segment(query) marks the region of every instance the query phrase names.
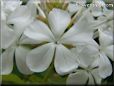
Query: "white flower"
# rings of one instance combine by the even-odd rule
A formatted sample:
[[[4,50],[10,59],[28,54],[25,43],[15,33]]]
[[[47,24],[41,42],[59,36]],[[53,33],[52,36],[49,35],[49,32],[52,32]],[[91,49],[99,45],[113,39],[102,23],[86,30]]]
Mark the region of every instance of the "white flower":
[[[98,17],[98,16],[102,16],[107,9],[106,6],[105,2],[102,0],[93,0],[91,12],[93,16]]]
[[[1,32],[2,34],[1,35],[2,39],[1,37],[1,44],[2,44],[1,48],[5,49],[9,47],[14,41],[15,39],[19,38],[26,26],[30,24],[35,19],[36,15],[36,10],[34,6],[27,4],[27,6],[22,6],[18,7],[15,11],[10,14],[10,16],[8,16],[7,23],[7,24],[2,22],[2,23],[1,27],[2,25]],[[9,27],[8,23],[9,24],[13,24],[13,27]],[[6,33],[8,34],[5,34]]]
[[[14,54],[15,56],[15,58],[17,67],[21,73],[26,74],[30,74],[32,73],[28,68],[26,65],[26,55],[30,50],[29,48],[21,46],[19,43],[21,35],[23,32],[25,28],[26,27],[33,22],[36,16],[35,17],[36,13],[36,10],[33,5],[28,4],[24,6],[21,6],[18,8],[13,12],[12,12],[10,16],[8,16],[8,21],[7,19],[8,24],[12,24],[15,26],[11,28],[7,27],[9,26],[3,25],[1,32],[2,31],[1,39],[2,43],[2,44],[1,48],[3,49],[0,59],[0,65],[1,63],[0,72],[1,72],[0,74],[4,75],[9,74],[12,72],[13,68]]]
[[[107,56],[113,61],[114,61],[113,52],[113,46],[114,48],[113,39],[113,28],[109,27],[104,27],[106,28],[99,29],[99,36],[100,48],[100,52],[104,52],[106,56]]]
[[[35,20],[36,14],[36,8],[33,3],[27,3],[27,5],[23,5],[19,7],[14,11],[16,12],[14,12],[9,16],[7,20],[7,24],[13,24],[14,26],[14,30],[17,31],[15,32],[19,34],[20,35],[19,33],[22,33],[23,32],[23,28],[24,28],[32,22],[33,22],[34,18]]]
[[[1,0],[1,14],[2,18],[1,16],[2,20],[6,19],[7,16],[14,11],[16,11],[14,10],[22,4],[22,1],[18,0],[11,0],[13,1],[9,0]]]
[[[97,22],[101,22],[105,21],[109,19],[113,19],[113,10],[106,8],[108,7],[105,7],[109,5],[106,5],[104,1],[102,0],[94,0],[92,4],[94,5],[89,7],[91,7],[90,11],[91,15],[90,20],[94,21],[95,22],[96,21]],[[92,20],[92,17],[97,18]]]
[[[93,32],[90,28],[87,21],[86,21],[84,16],[82,16],[78,22],[65,33],[65,31],[70,22],[71,18],[69,14],[65,11],[58,9],[54,9],[49,13],[48,17],[49,27],[44,23],[38,20],[37,20],[30,25],[24,32],[24,34],[21,38],[21,44],[33,44],[35,45],[40,44],[42,45],[34,49],[28,54],[26,60],[27,58],[27,64],[31,71],[36,72],[42,72],[46,70],[50,65],[54,57],[54,63],[55,69],[58,74],[63,75],[68,73],[71,72],[78,67],[78,64],[76,63],[76,59],[75,57],[68,48],[66,48],[67,45],[74,46],[74,47],[79,45],[82,44],[88,44],[95,45],[95,43],[92,39],[92,32]]]
[[[15,0],[12,1],[8,0],[1,0],[1,34],[3,35],[0,35],[4,38],[0,41],[2,41],[1,45],[2,44],[1,48],[7,48],[12,42],[14,38],[15,40],[15,36],[13,36],[14,34],[12,28],[8,26],[7,21],[7,17],[9,17],[12,12],[13,12],[21,5],[22,1],[18,0],[13,1]],[[7,46],[6,44],[7,42]],[[6,33],[8,34],[5,34]]]
[[[12,12],[16,10],[15,9],[19,7],[21,5],[22,1],[18,0],[14,1],[14,0],[13,1],[5,0],[1,0],[1,35],[2,39],[1,37],[2,44],[1,42],[2,45],[1,48],[6,48],[12,43],[15,38],[14,34],[15,36],[15,34],[12,29],[12,28],[8,26],[7,21],[7,17],[9,17]],[[7,46],[6,44],[7,42]],[[8,34],[5,34],[6,33]]]
[[[71,15],[72,15],[78,11],[83,7],[85,6],[86,0],[70,0],[68,6],[67,10],[68,10]]]
[[[113,10],[105,9],[105,10],[102,14],[102,15],[97,16],[93,16],[91,12],[88,13],[88,18],[86,19],[90,22],[91,22],[92,25],[96,27],[96,29],[102,28],[100,27],[103,26],[103,27],[109,25],[107,26],[111,26],[109,27],[113,28],[113,19],[114,21],[113,14]],[[92,10],[92,9],[93,8],[89,9]],[[106,28],[107,27],[105,27],[105,28]]]
[[[91,85],[96,84],[100,84],[103,77],[107,78],[105,77],[109,76],[106,74],[110,74],[110,76],[112,72],[112,68],[110,62],[107,58],[102,57],[102,56],[101,54],[99,58],[99,55],[97,47],[88,45],[89,46],[84,47],[86,46],[82,47],[80,45],[80,47],[76,49],[77,48],[72,49],[72,53],[73,51],[77,57],[79,65],[80,68],[76,70],[76,72],[69,75],[67,79],[67,84],[75,84],[79,85],[77,84],[82,85],[87,84]]]

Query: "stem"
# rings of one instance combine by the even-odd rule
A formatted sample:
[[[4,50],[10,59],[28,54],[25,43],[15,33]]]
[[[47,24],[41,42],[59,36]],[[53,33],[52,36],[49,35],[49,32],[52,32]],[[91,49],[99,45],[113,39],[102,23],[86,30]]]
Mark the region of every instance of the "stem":
[[[82,7],[73,17],[69,25],[68,24],[68,29],[71,27],[76,20],[76,19],[82,11]]]
[[[46,15],[45,14],[38,4],[35,4],[38,10],[39,10],[39,14],[45,18],[46,18]]]

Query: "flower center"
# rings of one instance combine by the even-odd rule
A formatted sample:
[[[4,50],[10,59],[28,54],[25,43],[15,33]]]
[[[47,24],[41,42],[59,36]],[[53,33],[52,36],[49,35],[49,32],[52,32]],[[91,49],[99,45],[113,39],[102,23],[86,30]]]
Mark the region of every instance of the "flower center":
[[[58,41],[53,42],[56,44],[62,44]]]

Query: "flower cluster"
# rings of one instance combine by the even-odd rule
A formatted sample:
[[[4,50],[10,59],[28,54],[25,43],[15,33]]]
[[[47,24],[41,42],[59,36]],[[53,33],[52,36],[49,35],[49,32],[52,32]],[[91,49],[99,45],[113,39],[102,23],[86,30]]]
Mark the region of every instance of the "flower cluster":
[[[112,71],[112,66],[111,62],[114,62],[113,51],[113,15],[113,11],[105,6],[105,2],[101,0],[93,0],[92,3],[97,4],[102,3],[98,7],[94,7],[90,5],[90,7],[85,6],[87,0],[79,0],[65,1],[62,6],[54,7],[53,8],[48,6],[52,2],[48,2],[47,6],[43,6],[45,2],[38,0],[34,1],[30,0],[25,4],[19,0],[7,1],[9,0],[1,0],[1,44],[0,71],[1,75],[6,75],[11,73],[13,69],[13,65],[15,62],[19,71],[23,74],[27,75],[35,73],[40,73],[48,69],[50,65],[54,65],[55,70],[57,74],[61,76],[68,75],[66,82],[66,84],[101,84],[102,80],[111,75],[113,70]]]

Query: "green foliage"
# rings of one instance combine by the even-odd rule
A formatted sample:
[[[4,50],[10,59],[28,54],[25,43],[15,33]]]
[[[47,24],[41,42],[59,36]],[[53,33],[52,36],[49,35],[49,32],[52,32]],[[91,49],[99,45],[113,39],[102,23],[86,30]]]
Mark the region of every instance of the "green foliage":
[[[7,75],[3,75],[2,78],[2,82],[3,80],[2,84],[24,84],[22,85],[27,84],[65,84],[66,80],[66,77],[68,76],[61,76],[56,73],[54,69],[54,67],[52,64],[47,70],[41,73],[36,73],[29,75],[24,75],[18,72],[18,70],[15,65],[13,72],[11,73],[13,74]]]

